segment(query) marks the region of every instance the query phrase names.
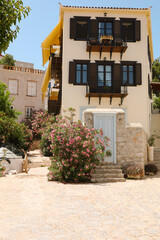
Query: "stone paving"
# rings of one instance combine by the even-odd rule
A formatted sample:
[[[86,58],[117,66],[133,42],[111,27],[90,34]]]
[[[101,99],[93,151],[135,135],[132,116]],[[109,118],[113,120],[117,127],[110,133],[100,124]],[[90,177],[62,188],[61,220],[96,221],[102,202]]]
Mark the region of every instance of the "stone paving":
[[[53,182],[48,182],[46,176],[47,168],[34,168],[29,171],[29,174],[21,174],[0,178],[0,240],[115,240],[160,240],[160,176],[143,180],[130,180],[120,183],[94,184],[64,184]]]

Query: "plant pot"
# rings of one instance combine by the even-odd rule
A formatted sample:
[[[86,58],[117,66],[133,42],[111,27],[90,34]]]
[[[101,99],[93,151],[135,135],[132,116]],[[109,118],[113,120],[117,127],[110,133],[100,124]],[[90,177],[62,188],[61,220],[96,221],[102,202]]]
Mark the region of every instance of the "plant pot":
[[[149,161],[153,161],[154,159],[154,146],[148,146],[148,159]]]

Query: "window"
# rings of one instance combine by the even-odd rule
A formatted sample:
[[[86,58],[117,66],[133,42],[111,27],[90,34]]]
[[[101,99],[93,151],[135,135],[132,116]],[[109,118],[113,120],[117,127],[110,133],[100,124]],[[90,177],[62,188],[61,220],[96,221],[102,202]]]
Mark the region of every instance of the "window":
[[[88,80],[88,76],[87,78],[88,72],[88,65],[86,64],[77,63],[76,66],[76,83],[79,84],[87,84]]]
[[[101,36],[105,35],[106,36],[112,36],[113,34],[112,26],[112,22],[105,22],[101,21],[100,23],[99,21],[99,38],[100,40]]]
[[[88,31],[88,20],[82,19],[83,20],[78,20],[77,18],[77,22],[76,35],[77,39],[87,39]]]
[[[123,65],[122,68],[123,76],[122,80],[123,78],[123,85],[135,85],[134,76],[134,67],[135,69],[134,65]]]
[[[18,93],[18,80],[9,80],[9,92],[12,94],[17,95]]]
[[[110,87],[112,86],[112,66],[110,65],[98,65],[98,86],[101,87],[107,86]]]
[[[124,41],[128,41],[131,42],[135,41],[135,20],[131,19],[132,20],[127,20],[127,19],[125,20],[121,20],[121,30],[122,38]]]
[[[26,118],[32,117],[31,116],[31,115],[33,111],[34,107],[26,107]]]
[[[28,81],[27,85],[28,83],[27,94],[28,96],[32,96],[35,97],[36,95],[36,82]]]

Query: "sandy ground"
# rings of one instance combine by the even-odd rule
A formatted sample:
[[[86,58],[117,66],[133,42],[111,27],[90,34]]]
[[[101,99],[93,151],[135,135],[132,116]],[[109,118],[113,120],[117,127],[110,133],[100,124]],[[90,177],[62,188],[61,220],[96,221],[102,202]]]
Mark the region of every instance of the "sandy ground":
[[[47,168],[38,168],[30,170],[28,175],[24,174],[20,174],[15,176],[8,176],[5,178],[0,178],[0,240],[110,240],[114,239],[121,240],[130,240],[134,239],[143,240],[160,240],[160,176],[143,180],[129,180],[123,183],[91,184],[64,184],[53,182],[48,182],[46,176]]]

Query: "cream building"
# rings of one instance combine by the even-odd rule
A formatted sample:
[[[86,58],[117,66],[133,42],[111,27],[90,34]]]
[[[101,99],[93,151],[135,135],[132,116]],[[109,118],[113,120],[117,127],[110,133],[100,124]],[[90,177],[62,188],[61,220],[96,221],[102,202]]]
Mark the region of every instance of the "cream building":
[[[60,5],[60,12],[59,23],[42,44],[43,65],[49,60],[49,64],[44,79],[42,87],[42,94],[44,99],[49,80],[53,78],[59,83],[59,94],[57,98],[53,87],[49,102],[50,106],[50,110],[56,114],[65,109],[71,107],[76,109],[76,120],[83,120],[83,112],[87,109],[92,109],[92,115],[95,111],[95,116],[91,119],[92,127],[102,128],[108,137],[110,134],[112,145],[116,146],[127,145],[121,143],[121,139],[116,137],[118,125],[116,115],[121,109],[125,114],[125,125],[130,124],[131,130],[125,130],[125,134],[134,133],[133,142],[136,141],[136,137],[139,131],[142,138],[138,141],[142,143],[141,151],[136,154],[146,161],[147,157],[146,151],[147,141],[146,135],[150,135],[151,102],[150,87],[150,81],[152,80],[151,65],[153,58],[152,31],[151,30],[151,8],[110,8],[104,7],[100,8],[88,7],[80,7],[64,6]],[[132,145],[130,141],[130,148],[133,159],[136,153],[132,151]],[[114,150],[114,158],[119,157],[115,146]],[[144,130],[143,138],[141,135]]]
[[[126,112],[126,122],[141,123],[148,135],[150,132],[150,121],[151,105],[148,90],[149,82],[152,78],[150,65],[153,60],[153,52],[151,26],[151,8],[136,9],[124,8],[100,8],[78,7],[70,7],[60,5],[60,22],[42,44],[43,58],[43,63],[47,63],[51,54],[52,62],[52,76],[56,71],[55,61],[56,57],[52,55],[58,45],[64,50],[61,51],[62,63],[62,75],[60,76],[62,81],[62,86],[61,109],[72,107],[76,109],[76,119],[82,119],[82,114],[83,110],[91,107],[98,108],[121,108]]]
[[[32,111],[35,110],[44,109],[44,104],[42,101],[41,87],[43,80],[44,76],[44,72],[42,70],[38,70],[34,69],[34,65],[29,63],[21,62],[16,62],[16,66],[12,67],[13,66],[5,66],[1,65],[0,68],[0,81],[6,84],[7,85],[11,95],[10,96],[14,98],[13,105],[12,107],[22,112],[22,113],[19,117],[19,121],[25,118],[30,117]]]

